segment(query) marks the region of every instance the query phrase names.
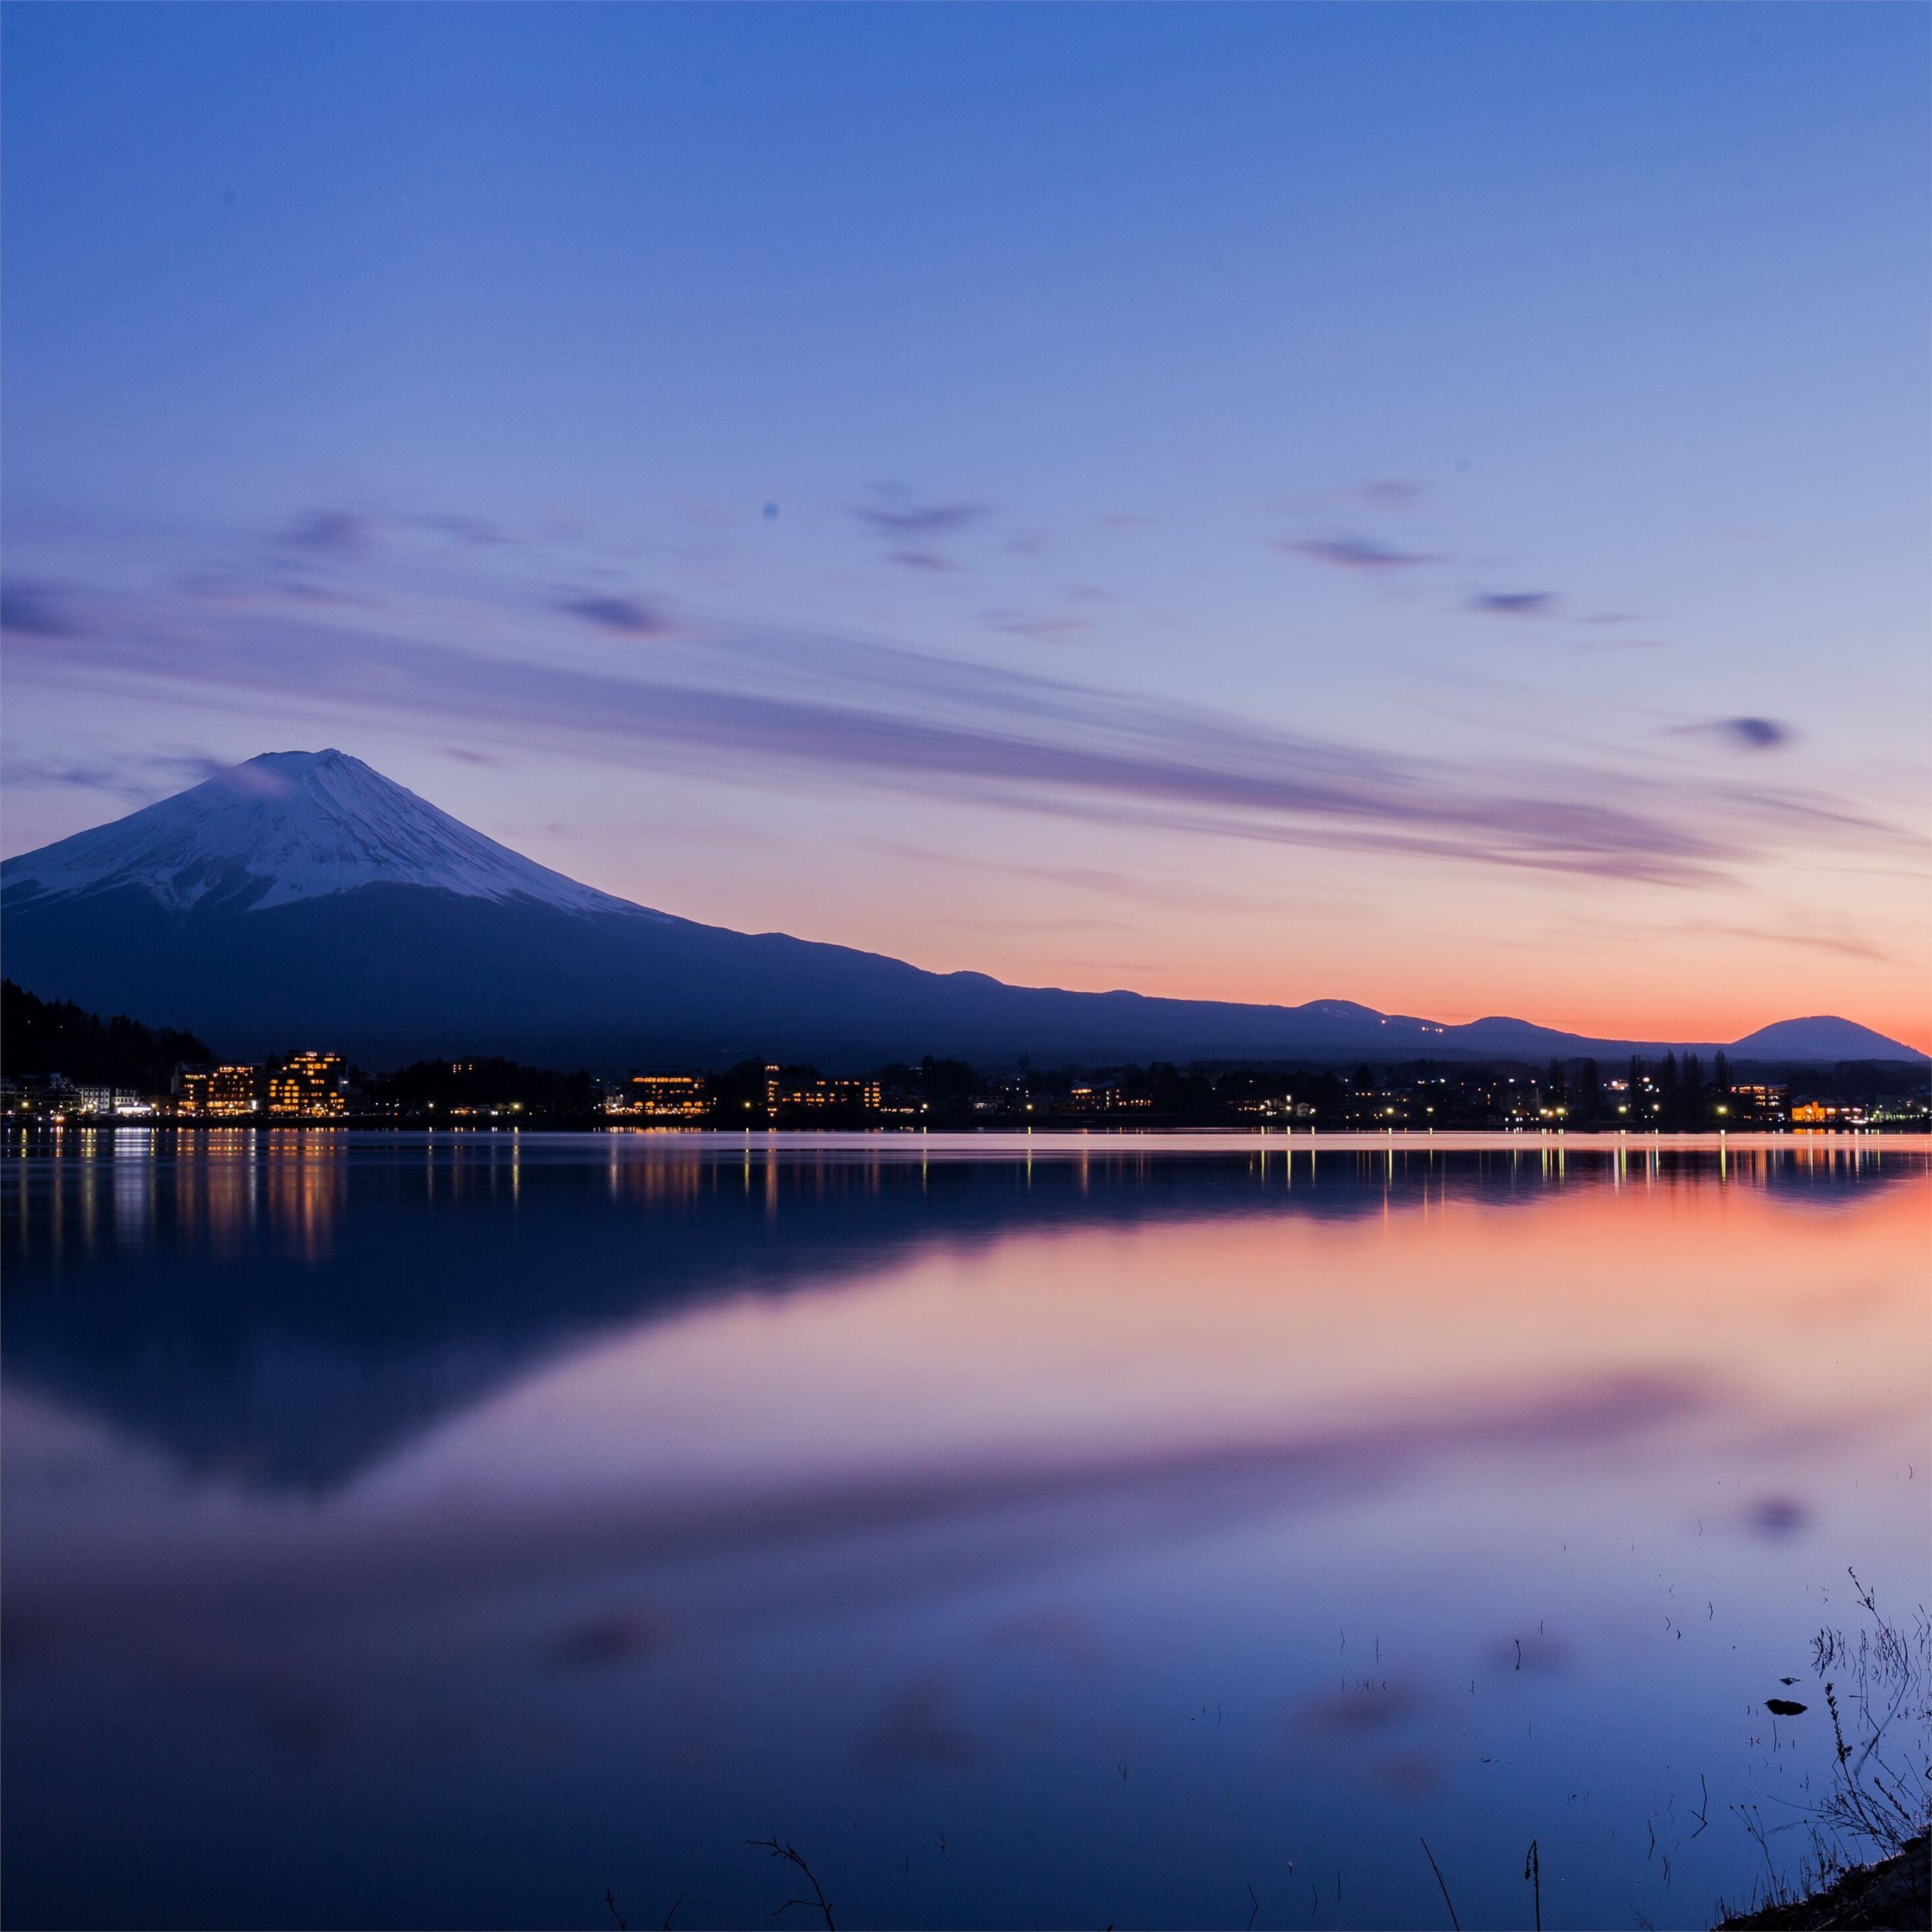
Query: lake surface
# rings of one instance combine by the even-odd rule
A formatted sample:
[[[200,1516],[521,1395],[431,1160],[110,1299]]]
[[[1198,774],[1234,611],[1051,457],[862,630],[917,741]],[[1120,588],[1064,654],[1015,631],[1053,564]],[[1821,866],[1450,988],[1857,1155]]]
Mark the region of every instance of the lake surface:
[[[4,1859],[12,1925],[574,1925],[698,1926],[821,1924],[802,1877],[746,1843],[776,1834],[807,1858],[841,1926],[1446,1926],[1426,1839],[1465,1928],[1531,1924],[1525,1852],[1537,1840],[1547,1926],[1704,1926],[1718,1893],[1742,1898],[1772,1860],[1794,1866],[1834,1754],[1811,1664],[1820,1626],[1859,1626],[1847,1566],[1905,1615],[1926,1597],[1932,1179],[1923,1141],[1702,1142],[1042,1138],[204,1135],[133,1129],[14,1147],[0,1172],[4,1204]]]

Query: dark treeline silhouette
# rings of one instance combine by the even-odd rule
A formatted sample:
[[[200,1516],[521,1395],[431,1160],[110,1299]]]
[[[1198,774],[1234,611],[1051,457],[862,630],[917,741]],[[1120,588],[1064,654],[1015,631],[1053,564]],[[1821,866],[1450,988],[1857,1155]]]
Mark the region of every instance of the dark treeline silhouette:
[[[1870,1118],[1922,1125],[1932,1110],[1925,1070],[1894,1063],[1846,1063],[1834,1068],[1732,1067],[1721,1052],[1706,1063],[1693,1054],[1605,1068],[1594,1058],[1553,1060],[1540,1069],[1521,1062],[1421,1061],[1345,1070],[1317,1064],[1134,1064],[982,1071],[956,1059],[886,1065],[866,1077],[878,1089],[878,1102],[860,1102],[851,1081],[824,1078],[813,1066],[744,1062],[722,1074],[689,1076],[709,1104],[705,1117],[688,1124],[736,1126],[901,1124],[928,1126],[1289,1126],[1370,1129],[1530,1128],[1682,1132],[1732,1130],[1789,1124],[1792,1102],[1828,1101],[1854,1125]]]
[[[1556,1058],[1540,1066],[1521,1060],[1424,1060],[1343,1069],[1314,1061],[1032,1066],[988,1071],[954,1058],[889,1063],[861,1076],[824,1075],[812,1064],[747,1059],[721,1072],[676,1069],[686,1082],[676,1110],[614,1112],[639,1097],[631,1082],[522,1064],[503,1056],[424,1059],[388,1072],[348,1069],[349,1114],[364,1120],[585,1126],[612,1124],[752,1127],[1276,1126],[1391,1130],[1500,1129],[1714,1132],[1792,1124],[1792,1105],[1816,1110],[1798,1124],[1932,1124],[1932,1069],[1892,1060],[1732,1066],[1720,1050],[1706,1062],[1694,1052],[1604,1066],[1595,1058]],[[165,1096],[179,1064],[208,1062],[209,1049],[195,1036],[43,1000],[5,982],[4,1071],[16,1082],[52,1075]]]
[[[148,1027],[122,1015],[104,1019],[71,1002],[44,1000],[8,980],[0,981],[0,1071],[17,1080],[59,1073],[77,1083],[116,1087],[142,1092],[166,1092],[178,1064],[208,1062],[210,1050],[196,1035],[186,1031]]]
[[[366,1108],[379,1112],[449,1116],[462,1112],[513,1112],[586,1123],[598,1116],[603,1101],[600,1084],[586,1070],[563,1072],[523,1065],[500,1056],[478,1059],[418,1061],[388,1074],[356,1078],[356,1098]]]

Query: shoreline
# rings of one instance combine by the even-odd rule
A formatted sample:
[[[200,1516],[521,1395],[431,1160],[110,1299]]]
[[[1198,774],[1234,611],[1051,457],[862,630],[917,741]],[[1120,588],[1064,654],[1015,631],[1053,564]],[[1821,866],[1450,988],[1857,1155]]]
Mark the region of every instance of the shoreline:
[[[1117,1128],[1070,1125],[721,1129],[680,1125],[400,1123],[368,1120],[179,1120],[152,1118],[32,1124],[0,1138],[0,1148],[135,1134],[233,1141],[238,1136],[454,1142],[463,1140],[626,1142],[748,1151],[760,1148],[1049,1148],[1076,1151],[1094,1147],[1245,1150],[1286,1156],[1344,1152],[1502,1151],[1600,1157],[1700,1153],[1724,1160],[1737,1154],[1932,1152],[1932,1132],[1902,1129],[1759,1130],[1738,1133],[1599,1132],[1575,1130],[1231,1128],[1191,1126]]]
[[[1932,1921],[1932,1860],[1928,1859],[1928,1836],[1922,1832],[1888,1858],[1848,1868],[1821,1888],[1796,1899],[1778,1900],[1720,1920],[1714,1932],[1916,1932]]]

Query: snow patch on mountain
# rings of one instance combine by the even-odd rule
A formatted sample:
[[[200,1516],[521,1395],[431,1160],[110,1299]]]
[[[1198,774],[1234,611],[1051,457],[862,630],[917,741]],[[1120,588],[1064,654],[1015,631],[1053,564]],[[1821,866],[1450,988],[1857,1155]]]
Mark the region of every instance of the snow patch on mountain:
[[[109,824],[4,862],[0,877],[8,898],[142,888],[174,910],[216,898],[256,910],[311,900],[379,883],[427,887],[469,898],[539,904],[575,913],[615,913],[664,918],[546,868],[484,836],[340,750],[265,753],[186,791]]]

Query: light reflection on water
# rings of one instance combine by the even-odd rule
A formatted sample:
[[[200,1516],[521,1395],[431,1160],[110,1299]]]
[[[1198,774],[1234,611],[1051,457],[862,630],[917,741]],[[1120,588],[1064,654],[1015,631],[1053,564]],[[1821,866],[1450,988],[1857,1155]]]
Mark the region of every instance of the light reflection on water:
[[[597,1924],[608,1885],[632,1924],[757,1924],[794,1890],[743,1843],[775,1832],[809,1856],[844,1924],[1436,1925],[1444,1910],[1418,1838],[1435,1850],[1466,1927],[1528,1923],[1523,1849],[1539,1840],[1547,1924],[1698,1925],[1764,1867],[1732,1806],[1797,1819],[1830,1766],[1818,1723],[1762,1714],[1821,1623],[1852,1617],[1846,1564],[1903,1606],[1924,1594],[1929,1176],[1924,1143],[1305,1140],[728,1136],[384,1137],[138,1130],[43,1144],[5,1164],[5,1853],[14,1924]]]

